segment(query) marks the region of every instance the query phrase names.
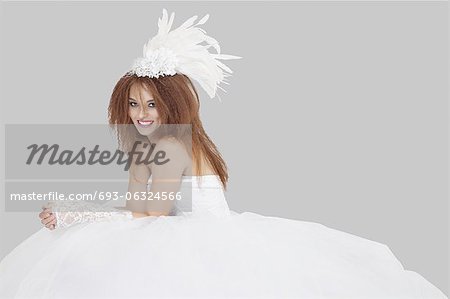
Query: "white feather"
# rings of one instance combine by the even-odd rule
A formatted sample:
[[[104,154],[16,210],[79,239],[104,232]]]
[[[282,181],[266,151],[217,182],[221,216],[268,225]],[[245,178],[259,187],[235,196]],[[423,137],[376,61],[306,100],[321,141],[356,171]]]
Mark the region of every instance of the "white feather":
[[[198,17],[196,16],[191,17],[177,28],[171,31],[174,19],[175,13],[171,12],[170,19],[166,10],[164,8],[162,17],[158,19],[158,33],[145,44],[143,48],[143,57],[135,62],[132,71],[136,74],[144,76],[155,77],[162,75],[172,75],[176,73],[181,73],[198,82],[210,98],[214,98],[218,88],[226,92],[219,84],[222,83],[229,85],[226,78],[231,76],[232,70],[222,62],[218,60],[239,59],[243,57],[233,55],[221,54],[221,49],[217,40],[207,35],[205,30],[195,26],[205,24],[209,17],[208,13],[196,24],[194,24]],[[217,54],[208,52],[211,46],[216,50]],[[207,45],[200,45],[205,42]]]
[[[197,25],[201,25],[205,23],[206,23],[206,22],[209,18],[209,14],[206,14],[197,24]]]

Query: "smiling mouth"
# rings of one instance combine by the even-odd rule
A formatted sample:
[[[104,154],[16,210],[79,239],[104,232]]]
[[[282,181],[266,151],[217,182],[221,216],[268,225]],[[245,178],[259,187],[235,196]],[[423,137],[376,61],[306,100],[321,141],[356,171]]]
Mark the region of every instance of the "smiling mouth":
[[[155,122],[152,120],[137,120],[137,123],[142,127],[148,127]]]

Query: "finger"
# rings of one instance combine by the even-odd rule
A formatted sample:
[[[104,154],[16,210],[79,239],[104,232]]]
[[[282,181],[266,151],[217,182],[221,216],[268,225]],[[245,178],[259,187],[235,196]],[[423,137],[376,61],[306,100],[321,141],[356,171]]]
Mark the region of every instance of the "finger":
[[[47,228],[50,228],[56,224],[56,219],[55,219],[51,221],[45,225]]]
[[[44,224],[45,225],[46,225],[52,221],[55,220],[55,217],[52,215],[48,217],[44,219],[43,218]]]
[[[39,214],[39,215],[42,214],[42,215],[47,214],[53,214],[51,210],[43,210],[45,211],[41,211]]]
[[[44,212],[42,212],[39,214],[39,218],[44,219],[53,215],[53,214],[48,213]]]
[[[43,225],[47,225],[47,223],[48,223],[52,220],[48,218],[44,218],[46,219],[42,219],[41,222]]]
[[[55,215],[52,214],[47,217],[45,219],[51,220],[56,219]]]

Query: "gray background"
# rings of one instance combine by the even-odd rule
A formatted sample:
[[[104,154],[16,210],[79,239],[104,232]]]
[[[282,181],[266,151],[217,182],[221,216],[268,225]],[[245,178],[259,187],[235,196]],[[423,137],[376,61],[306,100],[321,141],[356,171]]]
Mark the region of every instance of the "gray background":
[[[231,209],[316,222],[388,245],[407,270],[416,271],[448,294],[449,269],[448,216],[448,55],[447,2],[240,2],[172,2],[163,4],[154,2],[42,3],[2,3],[2,83],[1,124],[66,123],[106,123],[106,109],[114,84],[142,52],[142,45],[157,32],[156,23],[164,7],[175,12],[175,26],[196,13],[200,18],[207,12],[212,16],[203,28],[221,43],[223,53],[244,56],[243,60],[229,61],[228,65],[235,71],[221,103],[210,99],[201,90],[203,123],[228,163],[231,177],[227,194]],[[23,240],[41,227],[36,213],[7,213],[1,212],[1,257],[5,255]],[[0,157],[4,170],[4,143]]]

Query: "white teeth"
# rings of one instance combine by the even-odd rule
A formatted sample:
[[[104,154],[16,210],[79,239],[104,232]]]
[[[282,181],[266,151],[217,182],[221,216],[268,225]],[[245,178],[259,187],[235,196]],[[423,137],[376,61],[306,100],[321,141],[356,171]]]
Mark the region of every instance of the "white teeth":
[[[147,126],[152,124],[154,121],[144,121],[138,120],[138,123],[143,126]]]

